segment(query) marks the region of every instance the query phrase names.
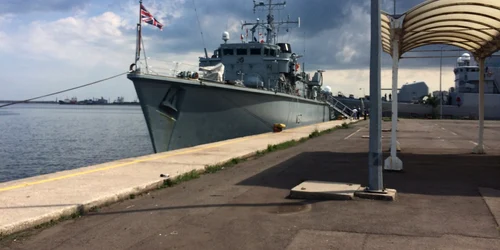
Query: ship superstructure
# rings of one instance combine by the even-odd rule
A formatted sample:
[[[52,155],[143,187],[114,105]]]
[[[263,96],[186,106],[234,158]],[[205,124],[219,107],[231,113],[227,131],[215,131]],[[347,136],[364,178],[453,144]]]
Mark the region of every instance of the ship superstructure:
[[[455,86],[450,88],[448,104],[470,107],[478,107],[479,85],[479,66],[473,64],[470,54],[464,52],[458,59],[454,69],[455,79]],[[484,90],[485,94],[485,107],[492,106],[492,105],[496,106],[500,105],[500,69],[499,65],[495,65],[488,62],[487,60],[485,68],[485,76],[484,81],[485,86]]]

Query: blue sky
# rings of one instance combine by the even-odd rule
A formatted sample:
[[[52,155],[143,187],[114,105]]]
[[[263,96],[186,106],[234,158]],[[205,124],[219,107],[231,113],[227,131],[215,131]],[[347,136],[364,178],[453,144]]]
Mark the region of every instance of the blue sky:
[[[125,72],[133,61],[135,50],[135,25],[138,19],[138,0],[1,0],[0,5],[0,50],[2,74],[0,80],[0,99],[24,99],[72,87]],[[306,54],[304,58],[307,72],[325,68],[325,84],[331,86],[332,90],[361,95],[364,88],[368,93],[369,79],[369,50],[370,0],[288,0],[286,9],[275,14],[278,18],[285,19],[288,13],[293,21],[300,16],[301,28],[290,24],[290,32],[280,37],[291,43],[294,50],[302,55],[304,48],[304,32]],[[264,20],[263,12],[252,13],[253,0],[143,0],[144,6],[165,25],[162,31],[145,23],[143,32],[149,63],[156,72],[171,72],[176,62],[180,62],[179,70],[195,70],[199,56],[203,56],[203,44],[198,26],[193,2],[196,6],[209,55],[222,42],[221,33],[228,29],[234,42],[239,40],[241,20],[252,21],[259,17]],[[136,97],[132,82],[123,76],[116,79],[85,88],[62,94],[47,99],[63,98],[76,96],[80,99],[98,97],[114,99],[120,95],[130,101]],[[437,88],[439,79],[439,59],[401,60],[400,83],[425,80],[432,91]],[[444,59],[443,74],[443,85],[446,90],[453,85],[453,68],[456,58]],[[391,58],[384,53],[383,57],[382,86],[388,88],[391,84]],[[423,1],[421,0],[398,1],[397,9],[399,13]],[[382,9],[392,13],[392,0],[383,0]]]

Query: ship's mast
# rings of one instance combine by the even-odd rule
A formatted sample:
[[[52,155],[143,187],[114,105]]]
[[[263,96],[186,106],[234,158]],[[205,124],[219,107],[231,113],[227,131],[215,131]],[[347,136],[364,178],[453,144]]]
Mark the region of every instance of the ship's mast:
[[[272,44],[276,37],[276,33],[274,31],[276,25],[289,24],[296,23],[300,28],[300,18],[297,19],[297,21],[292,21],[288,20],[284,21],[275,22],[273,12],[274,8],[277,7],[286,6],[286,1],[274,4],[272,0],[268,0],[267,5],[264,1],[256,2],[256,0],[253,0],[254,4],[253,10],[255,14],[255,12],[257,7],[267,7],[268,12],[267,17],[267,26],[262,25],[257,19],[257,23],[243,23],[242,28],[246,25],[253,25],[255,26],[251,29],[253,37],[256,28],[261,25],[265,27],[267,31],[266,38],[266,43]]]

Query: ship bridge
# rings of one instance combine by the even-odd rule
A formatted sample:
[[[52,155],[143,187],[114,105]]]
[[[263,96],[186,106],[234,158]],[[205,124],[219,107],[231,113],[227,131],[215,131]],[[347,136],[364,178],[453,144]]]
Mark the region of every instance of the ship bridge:
[[[399,15],[392,15],[381,11],[380,22],[380,35],[383,51],[391,55],[393,59],[393,97],[397,96],[397,72],[399,60],[403,54],[416,48],[427,45],[438,44],[452,45],[469,51],[479,64],[480,73],[479,86],[479,132],[478,145],[474,148],[473,153],[484,153],[483,139],[484,121],[484,60],[500,49],[500,0],[428,0]],[[397,106],[396,104],[393,118],[397,117]]]

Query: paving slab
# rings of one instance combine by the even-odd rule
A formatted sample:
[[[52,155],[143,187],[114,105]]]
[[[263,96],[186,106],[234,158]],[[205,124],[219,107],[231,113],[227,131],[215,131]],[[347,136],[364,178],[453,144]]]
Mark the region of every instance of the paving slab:
[[[308,230],[300,230],[298,234],[294,238],[286,250],[297,250],[330,249],[348,249],[352,250],[359,249],[363,249],[367,235],[360,233],[354,233],[334,231]]]
[[[479,250],[477,249],[493,250],[500,249],[500,239],[494,238],[472,237],[457,235],[446,235],[434,237],[423,237],[377,234],[372,234],[367,236],[364,249],[369,250],[387,250],[392,249],[396,250],[405,249],[413,249],[417,250],[422,249],[433,249],[466,250]]]
[[[500,231],[500,190],[496,189],[489,188],[479,187],[479,191],[481,194],[490,211],[495,219],[498,226]]]
[[[447,235],[435,237],[402,236],[400,235],[387,235],[382,232],[379,234],[369,234],[352,232],[332,231],[310,230],[301,230],[295,237],[286,249],[291,250],[322,249],[335,249],[370,250],[381,249],[379,250],[422,249],[458,249],[462,250],[483,249],[488,249],[495,250],[500,248],[500,239],[483,238],[469,237],[457,235]]]
[[[323,200],[352,200],[354,197],[354,193],[360,188],[361,184],[348,183],[332,182],[318,181],[308,180],[310,181],[305,181],[291,189],[290,193],[289,198],[294,199],[300,199]]]

